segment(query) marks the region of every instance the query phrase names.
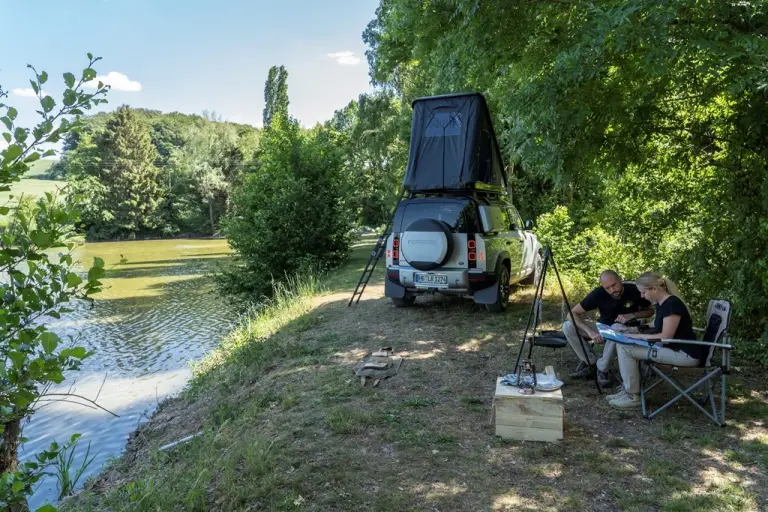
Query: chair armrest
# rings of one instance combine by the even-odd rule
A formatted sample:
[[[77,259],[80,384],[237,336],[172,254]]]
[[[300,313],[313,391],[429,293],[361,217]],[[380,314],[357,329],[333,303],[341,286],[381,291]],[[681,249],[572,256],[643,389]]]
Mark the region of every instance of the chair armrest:
[[[647,340],[650,341],[656,341],[656,343],[663,345],[670,343],[693,345],[713,346],[716,347],[731,350],[729,349],[733,349],[733,345],[721,343],[706,342],[702,341],[690,340],[668,339],[662,339],[658,341],[654,340]]]

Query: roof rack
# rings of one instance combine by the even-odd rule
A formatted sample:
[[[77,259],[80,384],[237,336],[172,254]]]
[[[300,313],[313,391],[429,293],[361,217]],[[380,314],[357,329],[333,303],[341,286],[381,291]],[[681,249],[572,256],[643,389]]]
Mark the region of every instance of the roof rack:
[[[421,196],[426,197],[450,197],[454,196],[461,197],[468,197],[483,198],[505,196],[509,196],[509,191],[501,187],[496,187],[484,186],[486,187],[454,189],[445,189],[423,190],[408,191],[408,196],[411,197]]]

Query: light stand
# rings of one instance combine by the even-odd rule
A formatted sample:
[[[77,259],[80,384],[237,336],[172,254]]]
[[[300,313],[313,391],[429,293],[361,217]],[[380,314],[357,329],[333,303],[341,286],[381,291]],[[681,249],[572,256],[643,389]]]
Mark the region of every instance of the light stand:
[[[533,350],[535,343],[535,331],[539,320],[538,315],[537,306],[542,304],[545,280],[550,263],[554,270],[560,290],[572,323],[580,344],[583,354],[588,355],[586,348],[588,344],[584,341],[576,323],[568,300],[552,253],[551,246],[548,245],[545,249],[542,268],[541,270],[528,319],[520,348],[514,368],[518,368],[522,354],[526,344],[529,330],[531,326],[531,321],[534,320],[533,327],[533,331],[529,345],[527,359],[531,360]],[[587,363],[591,374],[596,375],[596,364]],[[602,394],[602,391],[596,378],[594,378],[595,384],[598,394]]]

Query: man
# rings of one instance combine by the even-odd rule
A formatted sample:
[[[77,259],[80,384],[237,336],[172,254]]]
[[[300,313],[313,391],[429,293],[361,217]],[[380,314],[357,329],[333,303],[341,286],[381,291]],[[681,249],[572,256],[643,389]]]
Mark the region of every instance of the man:
[[[591,291],[580,303],[573,307],[572,311],[576,326],[569,320],[563,323],[563,331],[571,346],[581,361],[575,372],[571,374],[571,378],[585,378],[590,376],[590,365],[596,362],[598,384],[602,387],[610,387],[611,381],[608,371],[610,364],[616,353],[615,343],[601,337],[594,322],[584,320],[581,315],[596,308],[599,312],[598,322],[611,326],[616,331],[628,331],[626,324],[636,319],[651,317],[654,312],[650,302],[642,298],[636,286],[630,283],[623,283],[619,275],[614,270],[604,270],[600,277],[600,286]],[[590,338],[595,343],[605,343],[603,354],[598,360],[589,342]],[[582,349],[576,330],[577,327],[587,350],[587,355]]]

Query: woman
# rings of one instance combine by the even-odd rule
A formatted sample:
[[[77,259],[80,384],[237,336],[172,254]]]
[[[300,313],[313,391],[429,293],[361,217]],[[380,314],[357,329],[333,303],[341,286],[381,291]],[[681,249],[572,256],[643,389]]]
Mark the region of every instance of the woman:
[[[656,305],[655,321],[654,326],[658,334],[632,334],[631,337],[637,339],[667,339],[696,340],[691,317],[686,305],[679,297],[677,287],[672,281],[652,272],[645,272],[635,282],[642,297]],[[646,347],[629,345],[620,345],[618,352],[619,368],[624,383],[620,392],[606,397],[610,405],[615,408],[624,409],[639,407],[641,403],[639,395],[640,391],[640,374],[639,361],[648,358],[650,350]],[[651,349],[650,359],[658,363],[686,367],[695,367],[706,354],[708,347],[699,345],[690,345],[673,342]]]

